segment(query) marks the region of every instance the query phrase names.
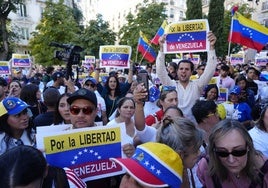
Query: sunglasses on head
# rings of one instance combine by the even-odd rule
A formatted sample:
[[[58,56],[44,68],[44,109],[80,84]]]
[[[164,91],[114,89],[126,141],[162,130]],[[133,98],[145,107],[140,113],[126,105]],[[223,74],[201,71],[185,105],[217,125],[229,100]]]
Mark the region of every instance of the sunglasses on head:
[[[236,150],[231,151],[233,152],[224,151],[220,151],[215,149],[214,152],[215,152],[217,156],[226,158],[227,157],[231,154],[232,155],[235,157],[241,157],[245,155],[248,151],[248,149]]]
[[[76,106],[71,106],[70,109],[70,113],[74,115],[78,115],[82,109],[83,114],[88,115],[89,115],[93,112],[94,108],[88,106],[86,107],[81,108]]]
[[[162,91],[172,91],[176,90],[176,87],[174,86],[162,86]]]

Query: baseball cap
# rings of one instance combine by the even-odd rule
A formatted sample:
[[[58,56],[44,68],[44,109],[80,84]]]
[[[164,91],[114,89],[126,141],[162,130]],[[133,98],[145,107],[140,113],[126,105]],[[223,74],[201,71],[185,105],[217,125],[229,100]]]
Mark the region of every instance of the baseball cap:
[[[177,188],[181,186],[182,180],[183,166],[182,161],[179,155],[172,149],[168,146],[164,144],[153,142],[149,142],[139,145],[136,149],[134,155],[130,158],[111,158],[109,159],[117,163],[124,168],[127,172],[131,176],[137,181],[142,184],[146,186],[153,187],[164,187]]]
[[[64,77],[64,74],[61,72],[56,72],[52,74],[52,78],[54,81],[58,79],[56,78]]]
[[[67,100],[67,102],[71,105],[74,100],[79,99],[84,99],[89,101],[93,103],[96,108],[97,106],[97,101],[96,94],[93,92],[87,89],[83,88],[82,88],[78,90],[73,93]]]
[[[7,81],[2,77],[0,77],[0,85],[3,86],[7,86]]]
[[[230,94],[232,94],[239,95],[241,92],[241,88],[238,86],[236,84],[230,92]]]
[[[88,77],[90,78],[86,78],[84,81],[84,83],[88,82],[89,81],[96,85],[97,83],[96,79],[92,77]]]
[[[0,104],[0,116],[4,115],[5,114],[14,115],[18,114],[28,107],[30,106],[25,102],[20,99],[21,98],[13,97],[7,97],[9,98],[5,98]]]

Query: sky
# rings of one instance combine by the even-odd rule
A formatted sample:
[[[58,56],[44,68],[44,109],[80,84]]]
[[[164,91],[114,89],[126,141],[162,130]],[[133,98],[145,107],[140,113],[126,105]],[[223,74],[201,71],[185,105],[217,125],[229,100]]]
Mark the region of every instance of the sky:
[[[98,12],[103,15],[103,17],[105,20],[116,13],[119,10],[125,6],[128,2],[128,0],[101,0],[99,1],[100,7],[99,5],[100,10]]]

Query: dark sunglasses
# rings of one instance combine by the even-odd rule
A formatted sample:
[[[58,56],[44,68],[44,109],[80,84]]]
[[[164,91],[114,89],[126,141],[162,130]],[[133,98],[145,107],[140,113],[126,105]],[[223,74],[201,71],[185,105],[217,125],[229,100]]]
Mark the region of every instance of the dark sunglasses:
[[[176,87],[174,86],[162,86],[162,90],[160,91],[172,91],[176,90]]]
[[[74,115],[78,115],[82,109],[83,114],[88,115],[89,115],[93,112],[94,108],[88,106],[83,108],[80,108],[76,106],[71,106],[70,109],[70,113]]]
[[[231,152],[223,151],[219,151],[215,149],[214,151],[216,154],[217,155],[220,157],[224,157],[224,158],[229,156],[230,154],[234,156],[235,157],[241,157],[245,155],[248,151],[248,149],[238,150],[234,150]]]

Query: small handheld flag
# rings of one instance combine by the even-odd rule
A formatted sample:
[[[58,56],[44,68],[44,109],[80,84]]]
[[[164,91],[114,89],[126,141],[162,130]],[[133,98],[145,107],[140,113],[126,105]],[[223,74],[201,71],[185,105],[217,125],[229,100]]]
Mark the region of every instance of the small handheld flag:
[[[167,22],[165,19],[162,24],[158,30],[156,34],[151,41],[151,43],[156,44],[154,45],[158,45],[158,41],[160,37],[164,35],[164,31],[166,26],[167,26]]]
[[[154,62],[156,58],[156,54],[153,49],[150,45],[148,40],[144,34],[140,31],[140,35],[138,43],[138,51],[144,56],[142,57],[152,63],[153,62]]]

